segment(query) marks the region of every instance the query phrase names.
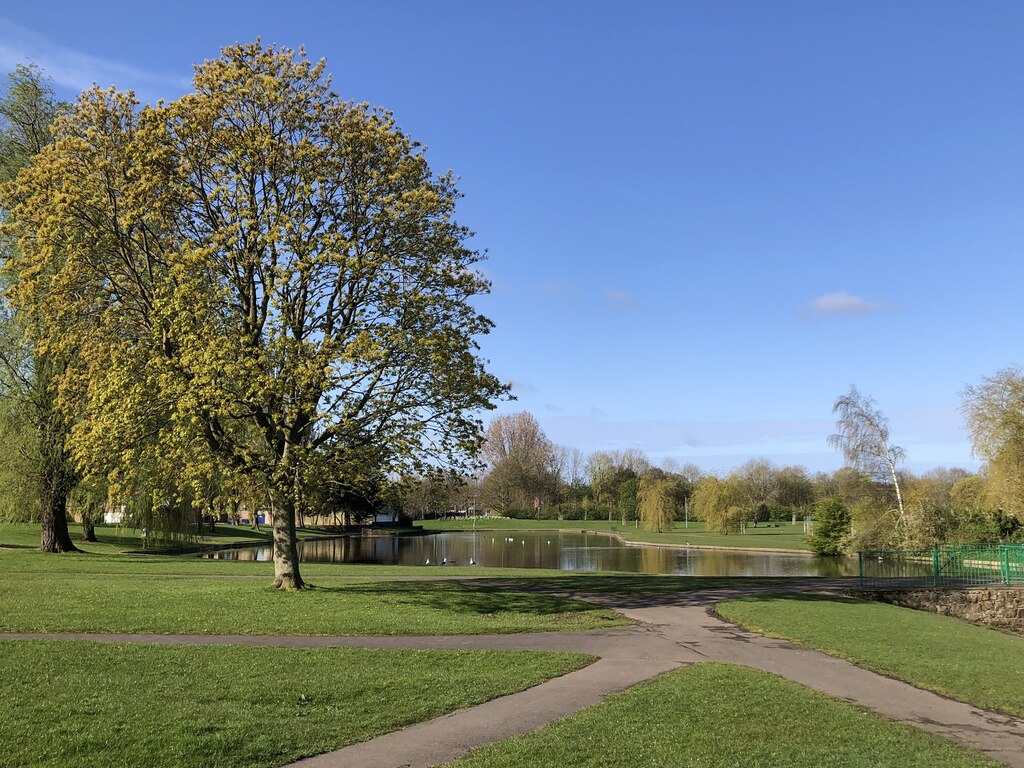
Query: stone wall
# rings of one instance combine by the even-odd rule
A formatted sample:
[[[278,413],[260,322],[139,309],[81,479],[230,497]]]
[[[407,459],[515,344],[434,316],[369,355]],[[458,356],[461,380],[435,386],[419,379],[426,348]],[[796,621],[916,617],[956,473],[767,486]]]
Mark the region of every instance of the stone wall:
[[[1024,588],[970,588],[966,589],[920,589],[868,592],[863,596],[896,605],[948,615],[974,622],[1007,629],[1024,635]]]

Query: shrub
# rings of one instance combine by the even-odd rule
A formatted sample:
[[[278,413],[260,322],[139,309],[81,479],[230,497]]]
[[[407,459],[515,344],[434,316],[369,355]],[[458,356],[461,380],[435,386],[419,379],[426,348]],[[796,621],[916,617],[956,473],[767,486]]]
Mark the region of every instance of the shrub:
[[[846,540],[850,535],[852,516],[850,511],[838,496],[832,496],[818,501],[814,508],[814,524],[811,532],[806,538],[813,551],[821,555],[837,555],[842,553]]]

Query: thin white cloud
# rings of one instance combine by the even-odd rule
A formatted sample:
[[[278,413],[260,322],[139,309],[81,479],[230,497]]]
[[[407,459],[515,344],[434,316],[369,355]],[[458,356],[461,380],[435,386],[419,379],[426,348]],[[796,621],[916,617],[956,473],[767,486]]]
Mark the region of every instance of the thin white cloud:
[[[511,385],[514,394],[525,394],[538,392],[537,387],[528,381],[519,379],[512,379],[507,382]]]
[[[63,89],[80,92],[96,84],[102,87],[114,86],[121,90],[135,90],[144,101],[153,101],[157,98],[176,98],[190,88],[190,78],[172,76],[146,71],[124,63],[91,55],[60,45],[37,33],[0,18],[0,71],[12,71],[17,64],[37,63],[55,84]]]
[[[619,310],[624,310],[632,308],[635,304],[635,300],[633,295],[625,291],[617,289],[608,289],[605,293],[604,305],[606,309]]]
[[[538,289],[545,294],[557,296],[567,296],[573,293],[573,289],[571,285],[562,281],[548,281],[539,284]]]
[[[881,304],[868,301],[858,296],[851,294],[844,290],[820,296],[810,301],[810,310],[817,315],[837,315],[842,316],[865,315],[877,313],[882,309]]]
[[[554,296],[562,298],[567,298],[576,292],[570,284],[559,281],[551,281],[546,283],[542,283],[538,286],[538,290],[543,294],[547,296]]]

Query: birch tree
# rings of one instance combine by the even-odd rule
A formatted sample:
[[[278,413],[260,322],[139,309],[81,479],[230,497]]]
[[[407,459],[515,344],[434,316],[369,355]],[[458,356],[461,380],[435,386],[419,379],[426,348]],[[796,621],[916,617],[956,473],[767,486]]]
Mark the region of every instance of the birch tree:
[[[841,451],[846,462],[852,467],[878,481],[892,484],[897,502],[897,522],[901,531],[907,526],[902,492],[896,465],[905,459],[904,448],[890,444],[888,419],[877,408],[874,400],[861,394],[853,385],[848,393],[841,396],[834,402],[833,413],[837,415],[837,432],[828,437],[829,445]]]

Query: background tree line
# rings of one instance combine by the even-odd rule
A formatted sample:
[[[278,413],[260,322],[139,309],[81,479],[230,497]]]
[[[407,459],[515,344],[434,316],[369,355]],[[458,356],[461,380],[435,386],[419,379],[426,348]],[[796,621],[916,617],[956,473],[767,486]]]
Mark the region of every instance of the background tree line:
[[[917,475],[899,468],[903,450],[890,444],[887,421],[870,400],[854,390],[836,400],[837,430],[833,443],[844,451],[848,465],[833,472],[810,473],[802,466],[777,466],[765,459],[752,459],[726,474],[708,473],[693,465],[667,461],[657,467],[640,450],[601,451],[590,454],[552,444],[530,412],[520,412],[494,418],[485,432],[482,455],[486,462],[483,472],[467,478],[406,478],[404,483],[429,503],[406,502],[404,509],[415,517],[474,511],[531,519],[611,520],[624,524],[640,522],[652,530],[669,530],[672,524],[686,520],[703,522],[712,532],[738,535],[744,528],[811,519],[811,542],[822,554],[882,547],[930,547],[937,544],[1018,540],[1024,538],[1020,509],[1018,456],[1024,460],[1024,380],[1018,372],[1006,371],[965,393],[965,409],[973,430],[993,442],[982,455],[989,459],[979,474],[956,468],[939,468]],[[988,401],[997,397],[999,409]]]

